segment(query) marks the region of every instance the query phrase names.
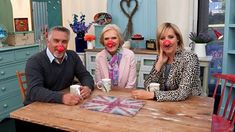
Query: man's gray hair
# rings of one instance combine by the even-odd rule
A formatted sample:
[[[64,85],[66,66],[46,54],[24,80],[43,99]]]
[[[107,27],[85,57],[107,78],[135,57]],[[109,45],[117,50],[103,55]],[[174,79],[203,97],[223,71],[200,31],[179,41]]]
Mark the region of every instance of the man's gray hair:
[[[48,39],[50,40],[52,36],[52,32],[55,31],[59,31],[67,33],[67,34],[70,40],[70,30],[65,27],[61,26],[56,26],[54,27],[53,27],[49,30],[48,35]]]

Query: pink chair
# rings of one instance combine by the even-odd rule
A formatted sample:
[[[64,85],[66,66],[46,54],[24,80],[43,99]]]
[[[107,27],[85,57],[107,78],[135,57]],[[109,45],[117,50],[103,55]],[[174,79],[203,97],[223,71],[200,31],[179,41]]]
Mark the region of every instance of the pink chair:
[[[217,73],[213,75],[217,80],[213,95],[213,98],[215,98],[216,92],[221,81],[223,82],[223,88],[221,85],[221,96],[219,101],[217,113],[212,115],[212,132],[231,132],[234,130],[235,106],[235,98],[233,97],[232,96],[232,91],[234,90],[235,76],[234,74],[221,74]],[[224,109],[221,109],[223,100],[225,101]],[[225,97],[225,92],[226,86],[230,88],[227,88],[227,94]],[[226,115],[227,111],[229,112],[228,115]],[[229,108],[227,107],[232,106]],[[230,104],[232,105],[229,105]]]

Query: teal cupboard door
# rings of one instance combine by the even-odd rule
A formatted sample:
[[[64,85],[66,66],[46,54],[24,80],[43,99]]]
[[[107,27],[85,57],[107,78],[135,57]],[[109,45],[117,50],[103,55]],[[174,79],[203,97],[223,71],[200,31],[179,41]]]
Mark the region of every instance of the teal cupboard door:
[[[62,13],[61,4],[61,0],[49,0],[48,3],[48,22],[49,28],[50,28],[54,26],[62,25]]]
[[[0,0],[0,26],[1,24],[7,28],[8,32],[14,32],[13,23],[13,16],[12,5],[10,0]]]
[[[61,0],[32,0],[32,7],[33,21],[33,25],[35,33],[35,38],[36,40],[40,38],[40,34],[43,26],[47,25],[49,29],[50,28],[54,26],[62,25],[62,9]]]
[[[41,6],[42,8],[41,7],[42,11],[41,9],[42,12],[47,12],[47,16],[49,29],[50,28],[54,26],[61,25],[62,25],[62,13],[61,0],[32,0],[33,4],[34,2],[38,2],[38,6]],[[43,3],[46,3],[46,5],[41,4]],[[43,5],[44,7],[42,7]]]

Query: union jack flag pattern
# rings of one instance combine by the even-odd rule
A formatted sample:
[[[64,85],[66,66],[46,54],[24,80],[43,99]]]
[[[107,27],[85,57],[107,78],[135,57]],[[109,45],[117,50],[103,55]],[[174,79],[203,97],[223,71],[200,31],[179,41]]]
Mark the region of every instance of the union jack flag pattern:
[[[128,116],[132,116],[136,115],[137,112],[143,107],[145,102],[143,101],[127,98],[121,98],[119,97],[109,96],[98,95],[96,96],[90,100],[89,100],[80,106],[80,108],[84,108],[90,110],[102,112],[114,114]]]

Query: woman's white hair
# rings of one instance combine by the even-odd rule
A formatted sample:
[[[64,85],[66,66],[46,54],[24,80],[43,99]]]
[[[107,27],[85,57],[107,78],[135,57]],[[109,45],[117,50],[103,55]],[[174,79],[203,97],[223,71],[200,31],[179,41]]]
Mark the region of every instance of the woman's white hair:
[[[103,29],[101,33],[100,39],[100,43],[103,45],[104,45],[104,33],[110,30],[113,30],[117,32],[117,35],[120,43],[120,47],[124,42],[124,41],[120,28],[115,24],[109,24],[107,25],[103,28]]]

